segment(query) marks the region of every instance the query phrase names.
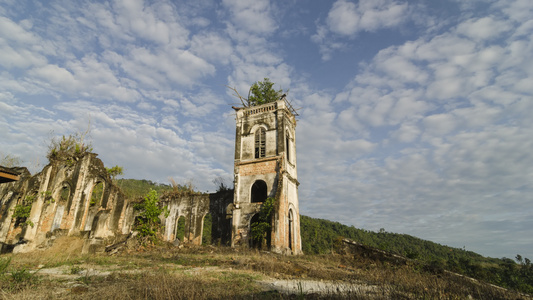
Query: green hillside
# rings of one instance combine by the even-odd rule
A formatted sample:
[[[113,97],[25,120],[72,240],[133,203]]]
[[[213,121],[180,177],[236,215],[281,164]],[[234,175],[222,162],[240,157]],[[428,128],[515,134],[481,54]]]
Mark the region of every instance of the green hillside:
[[[501,286],[528,293],[533,293],[533,266],[528,258],[523,258],[519,255],[515,256],[518,263],[508,258],[494,258],[484,257],[474,252],[442,245],[404,234],[399,234],[382,231],[378,233],[347,226],[337,222],[313,218],[301,215],[301,231],[303,250],[305,254],[324,254],[334,252],[336,242],[341,237],[350,239],[362,244],[419,261],[424,268],[438,271],[447,270],[482,280]]]

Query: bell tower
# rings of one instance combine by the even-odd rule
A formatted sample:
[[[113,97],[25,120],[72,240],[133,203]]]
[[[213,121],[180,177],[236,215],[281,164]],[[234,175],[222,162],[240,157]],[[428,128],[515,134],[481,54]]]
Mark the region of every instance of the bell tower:
[[[283,96],[280,100],[261,105],[241,108],[236,108],[236,131],[234,177],[234,184],[235,188],[232,214],[232,246],[244,246],[251,245],[250,224],[256,220],[262,204],[268,198],[275,198],[275,203],[272,218],[272,228],[266,243],[272,252],[291,254],[301,254],[300,217],[299,213],[298,188],[295,141],[296,113]]]

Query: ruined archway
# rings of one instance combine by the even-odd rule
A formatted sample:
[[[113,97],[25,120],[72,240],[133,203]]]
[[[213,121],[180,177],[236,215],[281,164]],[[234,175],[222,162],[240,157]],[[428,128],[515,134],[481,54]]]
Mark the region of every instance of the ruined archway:
[[[249,237],[249,247],[251,248],[255,248],[260,249],[262,245],[262,239],[257,238],[259,237],[254,237],[254,232],[252,229],[254,226],[254,224],[258,224],[260,221],[260,214],[258,213],[251,218],[250,223],[250,228],[249,232],[250,232],[248,239]]]
[[[177,221],[176,223],[175,234],[175,240],[180,240],[178,241],[182,242],[184,241],[185,233],[185,218],[184,216],[180,216]]]
[[[104,186],[103,182],[99,181],[94,186],[91,195],[90,205],[91,207],[95,206],[97,207],[101,205],[102,200],[103,196]]]
[[[261,180],[256,180],[252,186],[251,193],[251,203],[260,203],[264,202],[267,198],[267,185],[265,181]]]
[[[62,187],[59,194],[59,197],[54,217],[50,231],[53,231],[60,228],[64,213],[68,202],[71,194],[69,185],[65,183]]]
[[[211,245],[212,243],[212,217],[211,213],[207,213],[204,217],[203,219],[202,238],[202,245]]]

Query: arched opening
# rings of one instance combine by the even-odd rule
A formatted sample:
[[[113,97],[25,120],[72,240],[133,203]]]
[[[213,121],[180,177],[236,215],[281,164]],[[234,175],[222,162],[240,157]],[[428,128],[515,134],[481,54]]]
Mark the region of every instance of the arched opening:
[[[251,203],[262,202],[264,202],[267,198],[267,185],[265,181],[261,180],[256,180],[252,186],[251,193]]]
[[[182,242],[184,241],[185,233],[185,218],[184,216],[180,216],[177,221],[176,223],[175,234],[175,240],[180,240],[178,241]]]
[[[260,214],[256,214],[251,218],[250,225],[250,229],[249,244],[250,248],[253,248],[260,249],[261,247],[264,239],[256,234],[254,228],[260,224]]]
[[[92,207],[97,206],[95,207],[100,206],[101,202],[103,196],[104,186],[102,182],[97,182],[94,186],[92,192],[90,202],[90,206]]]
[[[212,243],[212,218],[211,213],[207,213],[204,217],[203,221],[202,236],[202,245],[211,245]]]
[[[290,138],[288,134],[286,134],[286,158],[289,163],[290,161]]]
[[[69,185],[64,185],[62,189],[61,190],[59,200],[60,203],[66,203],[68,200],[70,196],[70,189]]]
[[[265,157],[266,153],[266,132],[264,128],[260,127],[255,133],[255,158],[261,158]]]
[[[294,222],[292,209],[289,209],[288,222],[288,236],[289,248],[291,251],[294,250],[293,239],[293,230],[294,226],[293,222]]]
[[[60,192],[59,199],[54,218],[52,223],[51,230],[52,232],[56,229],[60,228],[62,219],[63,219],[63,215],[65,210],[65,207],[67,203],[70,196],[70,188],[67,184],[62,187],[62,188]]]

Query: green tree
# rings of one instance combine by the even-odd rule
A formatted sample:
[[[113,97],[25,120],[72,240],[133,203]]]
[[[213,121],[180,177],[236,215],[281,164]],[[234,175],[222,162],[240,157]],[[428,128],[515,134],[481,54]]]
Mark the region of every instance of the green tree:
[[[270,197],[265,200],[261,207],[259,214],[259,219],[255,222],[251,224],[251,237],[253,241],[262,247],[264,244],[268,244],[268,234],[271,230],[272,227],[271,222],[275,204],[276,200]]]
[[[150,190],[142,202],[135,205],[134,208],[140,210],[140,214],[136,219],[136,228],[139,232],[141,237],[145,237],[146,238],[153,243],[157,243],[157,233],[161,226],[160,222],[159,217],[163,212],[168,216],[168,210],[164,209],[159,206],[159,196],[156,190]]]
[[[123,175],[123,167],[117,165],[115,166],[110,168],[106,168],[107,171],[110,176],[111,176],[112,180],[115,180],[116,177],[120,175]]]
[[[255,106],[264,104],[272,102],[279,100],[282,96],[284,90],[275,90],[273,87],[274,83],[270,82],[269,78],[264,78],[264,81],[260,81],[256,82],[251,86],[250,90],[250,94],[248,100],[250,106]]]

